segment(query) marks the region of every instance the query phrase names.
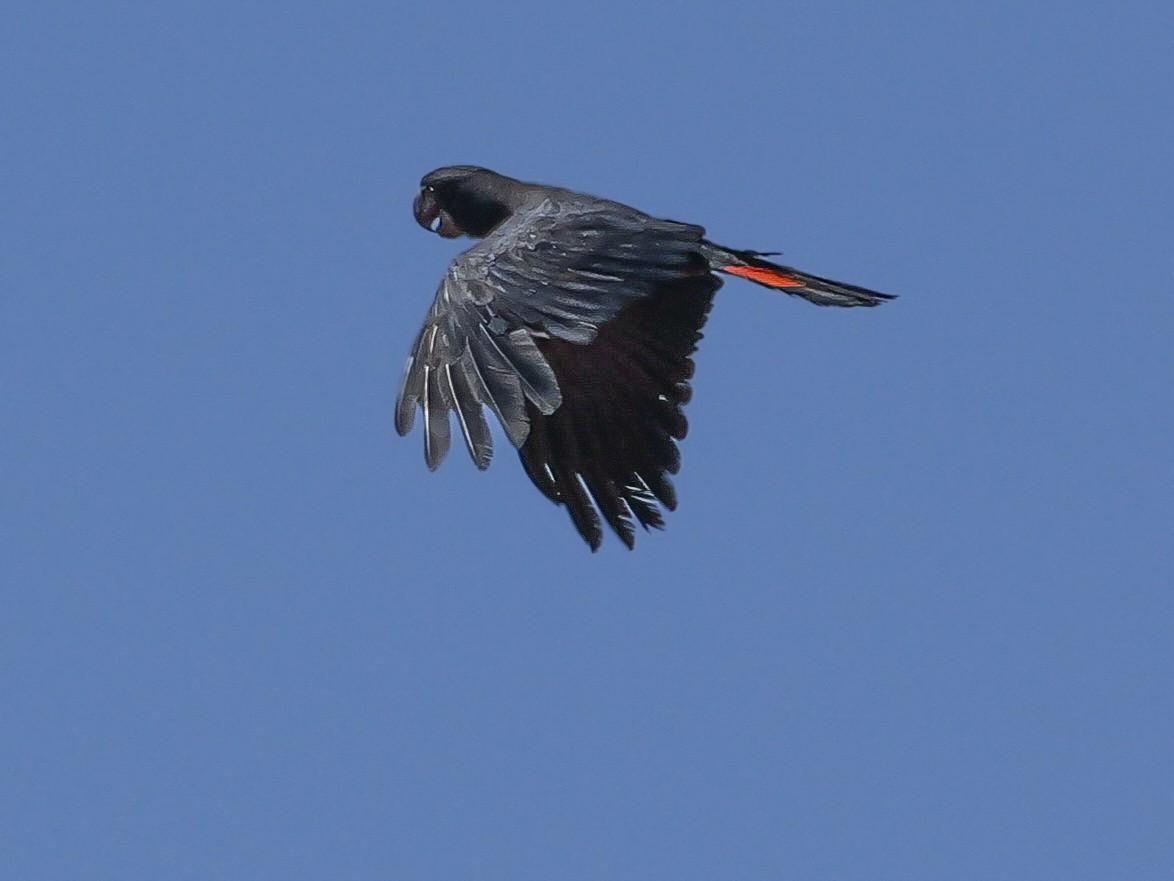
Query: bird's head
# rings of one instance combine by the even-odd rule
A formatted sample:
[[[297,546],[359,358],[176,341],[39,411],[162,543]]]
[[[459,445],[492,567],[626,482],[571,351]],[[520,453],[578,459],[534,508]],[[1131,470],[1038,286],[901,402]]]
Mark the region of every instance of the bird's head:
[[[432,171],[421,180],[420,191],[413,204],[414,217],[421,226],[446,238],[454,238],[464,235],[482,238],[509,216],[517,205],[522,183],[486,169],[472,166],[451,166]]]

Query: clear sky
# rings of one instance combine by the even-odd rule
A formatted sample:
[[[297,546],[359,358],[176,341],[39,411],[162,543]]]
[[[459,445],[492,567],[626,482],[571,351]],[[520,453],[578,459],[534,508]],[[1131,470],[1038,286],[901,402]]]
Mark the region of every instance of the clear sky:
[[[1167,879],[1174,859],[1174,395],[1172,9],[1170,3],[353,3],[56,4],[7,2],[0,16],[0,876],[15,881],[82,879],[476,879]],[[702,224],[723,245],[782,251],[794,266],[902,296],[879,310],[822,310],[732,279],[720,293],[701,347],[676,511],[665,531],[589,553],[566,517],[529,484],[499,431],[494,467],[481,475],[458,448],[437,474],[425,469],[420,436],[395,436],[391,414],[403,360],[445,267],[462,246],[418,229],[409,205],[424,172],[465,162],[615,198],[659,215]]]

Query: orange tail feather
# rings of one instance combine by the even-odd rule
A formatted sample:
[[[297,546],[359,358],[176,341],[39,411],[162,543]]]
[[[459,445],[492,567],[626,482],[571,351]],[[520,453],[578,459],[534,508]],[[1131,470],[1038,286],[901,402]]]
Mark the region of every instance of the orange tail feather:
[[[805,287],[805,283],[799,279],[776,269],[751,266],[728,266],[723,271],[733,275],[739,276],[766,286],[777,288],[800,288]]]

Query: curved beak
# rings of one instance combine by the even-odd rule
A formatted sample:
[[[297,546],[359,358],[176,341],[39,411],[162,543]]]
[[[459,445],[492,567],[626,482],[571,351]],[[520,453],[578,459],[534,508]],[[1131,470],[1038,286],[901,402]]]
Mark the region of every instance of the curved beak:
[[[413,213],[419,225],[430,231],[436,231],[434,224],[440,214],[440,209],[433,193],[427,190],[420,190],[413,203]]]
[[[419,224],[424,228],[446,238],[455,238],[460,236],[464,233],[456,224],[449,213],[441,209],[433,193],[427,190],[421,190],[414,200],[413,207],[414,216]]]

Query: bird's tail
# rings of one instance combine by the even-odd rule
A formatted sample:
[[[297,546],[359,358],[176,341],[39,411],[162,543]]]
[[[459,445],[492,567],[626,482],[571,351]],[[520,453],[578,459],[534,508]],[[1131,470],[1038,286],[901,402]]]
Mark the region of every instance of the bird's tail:
[[[705,254],[713,270],[747,279],[760,285],[801,297],[817,305],[846,307],[861,306],[873,307],[895,296],[808,274],[764,259],[768,254],[749,250],[737,251],[705,242]]]

